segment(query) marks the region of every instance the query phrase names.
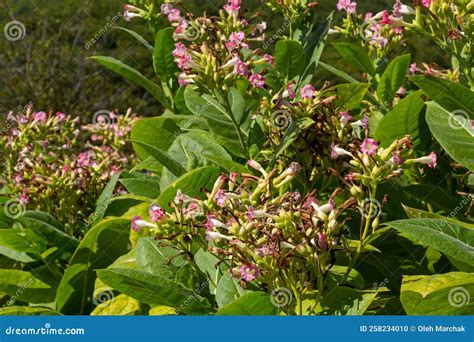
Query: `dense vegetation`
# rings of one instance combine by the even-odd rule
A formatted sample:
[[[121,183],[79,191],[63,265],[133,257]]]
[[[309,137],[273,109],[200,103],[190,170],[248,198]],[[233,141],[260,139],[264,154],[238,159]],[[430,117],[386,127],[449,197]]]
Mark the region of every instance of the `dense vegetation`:
[[[2,190],[0,220],[0,314],[189,315],[353,315],[374,314],[443,315],[474,313],[474,225],[472,216],[474,155],[473,109],[474,71],[472,60],[474,6],[468,1],[419,0],[408,6],[397,0],[378,9],[348,0],[320,4],[304,0],[248,2],[237,0],[184,3],[152,0],[135,0],[123,8],[125,22],[148,24],[113,31],[141,56],[138,62],[132,58],[123,59],[119,49],[93,47],[103,55],[94,54],[77,73],[86,80],[92,63],[113,75],[117,87],[141,87],[129,93],[137,102],[114,96],[115,85],[85,97],[53,93],[33,105],[10,108],[0,137]],[[77,109],[75,99],[85,99],[80,118],[60,112],[62,105],[74,113]],[[140,118],[130,110],[123,115],[106,107],[124,109],[131,105],[147,112]],[[51,112],[40,111],[45,98],[50,102]],[[61,67],[49,64],[50,73]]]

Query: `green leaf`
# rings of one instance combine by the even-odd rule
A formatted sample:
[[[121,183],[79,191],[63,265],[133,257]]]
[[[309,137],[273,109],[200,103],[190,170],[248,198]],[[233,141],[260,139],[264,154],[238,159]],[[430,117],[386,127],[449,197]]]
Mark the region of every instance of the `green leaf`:
[[[0,291],[4,292],[11,296],[16,300],[32,303],[48,303],[54,301],[56,290],[56,283],[52,280],[47,282],[43,279],[39,279],[33,272],[9,269],[0,269]]]
[[[139,314],[141,310],[141,306],[139,301],[128,296],[121,294],[116,297],[111,298],[111,299],[100,304],[91,312],[90,316],[116,316],[135,315]]]
[[[33,231],[36,235],[62,250],[72,254],[79,244],[79,241],[74,237],[69,235],[61,230],[55,225],[58,223],[47,214],[35,211],[27,211],[22,215],[16,219],[25,227]]]
[[[378,291],[361,291],[343,286],[339,286],[333,289],[330,289],[325,293],[321,303],[316,305],[314,313],[326,315],[363,315],[378,295]]]
[[[47,249],[47,242],[28,229],[4,229],[0,234],[0,254],[4,255],[14,260],[26,263],[33,261],[40,258],[42,253]]]
[[[410,55],[406,54],[395,58],[390,62],[380,79],[376,92],[379,99],[384,103],[390,104],[392,101],[394,96],[399,89],[402,85],[404,81],[407,74],[410,62]]]
[[[198,130],[192,130],[177,137],[166,153],[173,157],[174,161],[178,162],[184,169],[191,170],[201,166],[205,166],[210,163],[205,159],[198,158],[198,153],[208,153],[224,160],[232,161],[231,155],[221,146],[209,137],[209,132]],[[177,178],[165,170],[164,169],[160,183],[160,187],[164,189]]]
[[[472,114],[474,106],[474,93],[467,88],[457,83],[439,78],[422,76],[413,76],[409,79],[424,91],[424,92],[440,105],[448,111],[454,112],[455,111],[462,111],[466,113]]]
[[[428,131],[422,112],[424,106],[424,102],[421,96],[421,92],[415,92],[402,100],[389,112],[385,115],[379,123],[376,129],[375,134],[376,139],[380,140],[381,146],[388,147],[394,140],[402,138],[406,135],[410,135],[413,139],[413,144],[417,146],[421,145],[427,135]]]
[[[217,284],[219,276],[219,271],[218,264],[220,260],[215,256],[209,252],[201,248],[196,252],[194,256],[195,262],[201,272],[206,275],[207,278],[211,280],[210,288],[211,292],[215,290],[215,286],[212,284]]]
[[[118,29],[128,33],[131,35],[138,41],[142,44],[151,52],[153,52],[153,47],[146,39],[136,32],[123,27],[113,27],[113,29]]]
[[[172,27],[168,27],[159,31],[156,36],[155,43],[153,58],[153,63],[155,71],[162,81],[165,82],[175,77],[175,73],[179,71],[173,57],[172,52],[175,48],[175,44],[173,36],[174,29]]]
[[[107,208],[110,203],[111,203],[117,183],[121,174],[120,172],[113,175],[102,192],[98,199],[97,199],[95,212],[91,215],[92,223],[93,225],[99,221],[103,218]]]
[[[183,167],[166,153],[154,146],[138,141],[133,141],[134,143],[142,148],[154,158],[169,170],[176,176],[181,176],[187,171]]]
[[[97,62],[110,70],[127,79],[142,87],[146,90],[157,100],[164,106],[170,109],[170,105],[163,90],[160,86],[153,82],[148,79],[138,71],[133,68],[114,58],[105,56],[92,56],[91,59]]]
[[[197,156],[213,163],[229,172],[244,173],[248,171],[246,167],[238,163],[228,159],[217,156],[213,154],[201,153],[194,151],[193,153]]]
[[[202,167],[188,172],[175,181],[165,190],[161,194],[158,199],[158,204],[164,208],[170,208],[169,205],[176,196],[177,190],[181,190],[183,194],[193,197],[202,197],[203,193],[203,189],[211,189],[220,172],[219,168],[210,166],[206,167]]]
[[[373,75],[375,72],[375,68],[369,56],[365,50],[361,47],[348,43],[342,42],[337,43],[333,43],[333,45],[341,56],[348,61],[355,67],[360,71]]]
[[[38,307],[18,306],[11,306],[7,307],[0,308],[0,316],[54,316],[61,314],[51,309]]]
[[[370,86],[369,84],[361,83],[351,83],[347,84],[340,84],[327,90],[330,92],[335,91],[337,97],[336,104],[337,108],[341,110],[345,109],[348,110],[352,110],[358,108],[363,100]]]
[[[256,291],[258,292],[249,292],[237,299],[224,306],[218,310],[217,315],[276,315],[278,312],[278,308],[272,304],[270,295],[266,294],[267,293]]]
[[[221,308],[242,296],[244,293],[244,291],[239,284],[237,279],[235,279],[231,276],[230,272],[225,272],[219,279],[216,290],[216,301],[219,308]]]
[[[319,65],[328,71],[342,79],[346,81],[347,82],[353,83],[357,83],[358,82],[357,79],[354,78],[348,74],[343,71],[336,68],[328,64],[321,62],[319,62]]]
[[[120,183],[126,188],[128,192],[134,195],[140,196],[144,196],[153,199],[158,197],[160,193],[160,186],[159,182],[160,178],[155,176],[151,176],[144,174],[139,174],[134,172],[129,174],[126,178],[121,178]]]
[[[58,289],[56,298],[57,308],[60,312],[67,314],[87,314],[92,308],[92,304],[90,301],[94,288],[94,283],[96,278],[95,269],[108,267],[116,259],[127,252],[130,229],[130,221],[125,219],[111,218],[102,221],[87,232],[73,256],[68,267],[65,272]]]
[[[474,298],[474,273],[450,272],[452,273],[438,274],[430,276],[417,275],[404,277],[402,283],[400,299],[405,310],[408,315],[472,315],[474,308],[474,301],[470,298]]]
[[[395,229],[411,240],[421,245],[431,247],[454,259],[470,265],[474,265],[474,230],[465,228],[450,221],[434,219],[407,219],[405,220],[399,220],[386,223],[389,226]]]
[[[402,204],[405,211],[408,217],[414,219],[423,219],[421,218],[435,219],[446,220],[453,223],[464,227],[470,229],[474,229],[474,224],[470,224],[465,222],[460,221],[434,213],[428,212],[418,209],[409,207]],[[466,197],[466,202],[467,204],[470,199]]]
[[[231,108],[232,114],[236,121],[240,123],[243,119],[244,118],[245,104],[246,106],[245,101],[240,91],[235,88],[231,88],[228,94],[228,101]]]
[[[327,275],[326,281],[328,285],[335,286],[339,285],[344,279],[347,271],[347,266],[333,265]],[[363,276],[355,269],[351,269],[345,283],[354,287],[361,290],[364,289],[365,283]]]
[[[180,256],[181,252],[177,249],[170,246],[169,243],[159,242],[152,238],[145,237],[138,240],[136,248],[136,258],[137,268],[143,271],[171,279],[177,268],[172,266],[177,264],[182,265],[184,262],[183,258]]]
[[[130,140],[135,141],[139,141],[153,146],[163,151],[167,151],[176,137],[179,136],[180,128],[172,119],[163,117],[156,117],[154,118],[144,118],[135,122],[132,128]],[[136,144],[133,144],[134,149],[142,161],[145,160],[151,155],[145,149]]]
[[[300,136],[301,132],[305,130],[315,123],[311,118],[301,118],[292,122],[285,132],[285,133],[279,146],[278,147],[273,159],[273,161],[276,161],[276,158],[280,155]]]
[[[198,118],[203,117],[205,118],[212,133],[213,133],[220,138],[220,144],[227,148],[230,152],[239,156],[246,156],[246,151],[240,142],[239,133],[246,141],[247,135],[241,129],[241,128],[233,114],[228,111],[223,104],[211,96],[206,94],[201,95],[189,86],[185,90],[184,96],[187,106],[192,113]]]
[[[142,271],[136,270],[115,268],[117,269],[103,269],[97,271],[98,275],[103,282],[120,292],[147,304],[154,305],[163,305],[173,307],[185,313],[204,313],[208,311],[210,307],[209,302],[194,291],[166,278],[155,275]]]
[[[275,64],[276,68],[280,73],[281,75],[289,80],[291,80],[297,76],[301,75],[304,71],[308,63],[308,57],[305,52],[303,48],[299,42],[290,40],[281,40],[276,43],[275,49]]]
[[[450,157],[472,171],[474,171],[474,131],[472,128],[471,120],[454,112],[448,112],[436,103],[428,101],[426,118],[428,125],[433,135]]]

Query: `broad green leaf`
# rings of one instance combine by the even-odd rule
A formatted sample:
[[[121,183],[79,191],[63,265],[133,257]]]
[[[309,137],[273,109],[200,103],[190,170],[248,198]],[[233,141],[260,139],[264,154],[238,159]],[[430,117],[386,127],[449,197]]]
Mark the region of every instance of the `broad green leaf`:
[[[218,267],[219,259],[208,251],[201,248],[196,252],[194,256],[194,260],[200,271],[209,279],[211,283],[209,287],[212,292],[216,291],[215,290],[215,284],[217,284],[219,277],[219,269]]]
[[[96,276],[95,269],[108,267],[116,259],[127,252],[130,229],[130,221],[125,219],[111,218],[102,221],[87,232],[73,256],[68,267],[65,272],[58,289],[56,298],[57,308],[60,312],[67,314],[87,314],[92,308],[91,297],[93,293]]]
[[[403,205],[403,207],[408,217],[412,219],[424,219],[422,218],[435,219],[446,220],[453,223],[464,227],[470,229],[474,229],[474,224],[471,224],[453,219],[449,217],[445,217],[445,216],[434,213],[424,211],[419,209],[413,208]],[[466,201],[470,201],[470,199],[466,197]]]
[[[456,111],[461,112],[461,111],[472,116],[474,105],[474,93],[467,88],[457,83],[439,78],[422,76],[413,76],[409,79],[423,90],[430,98],[448,111],[454,112]]]
[[[7,307],[0,308],[0,316],[54,316],[61,314],[51,309],[39,307],[17,306],[11,306]]]
[[[156,36],[155,43],[153,58],[153,63],[155,71],[162,81],[165,82],[173,78],[175,74],[179,71],[173,57],[172,52],[175,48],[175,44],[173,36],[174,29],[172,27],[168,27],[159,31]]]
[[[240,91],[234,88],[231,88],[228,94],[228,100],[232,113],[233,117],[235,118],[236,122],[240,123],[244,117],[245,107],[245,101]]]
[[[137,269],[153,274],[172,279],[178,265],[182,265],[184,261],[182,256],[180,256],[181,252],[177,249],[169,245],[169,243],[156,241],[155,239],[145,237],[138,240],[136,248],[136,259]]]
[[[5,229],[0,234],[0,254],[4,255],[14,260],[26,263],[39,259],[41,255],[47,248],[47,241],[46,241],[28,229]]]
[[[345,315],[350,316],[359,315],[363,315],[378,295],[378,291],[361,291],[343,286],[339,286],[333,289],[329,289],[323,294],[323,298],[320,303],[315,306],[314,312],[308,312],[313,313],[327,315]]]
[[[194,151],[193,153],[198,157],[202,158],[211,162],[224,169],[229,172],[244,173],[248,171],[246,167],[240,164],[229,159],[214,155],[215,154],[201,153]]]
[[[154,146],[138,141],[132,141],[137,145],[144,149],[147,152],[154,158],[169,170],[176,176],[181,176],[187,171],[183,167],[170,156],[165,152],[161,150]]]
[[[338,109],[343,110],[352,110],[358,108],[363,100],[370,86],[369,84],[361,83],[350,83],[346,84],[340,84],[327,90],[330,92],[335,92],[337,96],[336,105]]]
[[[32,272],[10,269],[0,269],[0,291],[4,292],[11,296],[15,300],[17,300],[32,303],[48,303],[54,301],[56,290],[56,284],[54,279],[51,279],[47,282],[43,279],[38,278],[36,274]]]
[[[168,108],[170,107],[168,100],[162,88],[158,85],[145,77],[145,76],[135,69],[114,58],[105,56],[92,56],[91,59],[97,62],[110,70],[142,87],[146,90],[157,100],[164,106]]]
[[[92,316],[118,316],[135,315],[139,314],[141,310],[141,306],[139,301],[128,296],[121,294],[116,297],[114,297],[107,301],[101,303],[89,314]]]
[[[399,220],[386,223],[389,226],[402,233],[406,237],[415,242],[424,246],[431,247],[454,259],[470,265],[474,265],[474,230],[465,228],[450,221],[434,219],[408,219],[404,220]]]
[[[184,93],[185,102],[190,111],[198,118],[203,117],[205,118],[212,133],[221,139],[218,142],[228,149],[232,153],[239,156],[246,156],[246,148],[240,144],[239,133],[246,142],[247,135],[241,128],[237,122],[236,118],[233,117],[233,113],[229,112],[225,105],[211,96],[206,94],[200,94],[189,86],[188,86]]]
[[[24,227],[29,229],[41,238],[47,241],[52,245],[58,247],[59,249],[72,254],[80,242],[75,237],[71,236],[64,232],[56,226],[57,222],[48,215],[44,213],[33,211],[26,211],[23,215],[17,218],[17,219]]]
[[[382,147],[388,147],[394,140],[402,138],[406,135],[410,135],[413,139],[413,144],[418,147],[425,139],[429,133],[425,121],[424,115],[422,115],[422,110],[424,107],[424,102],[421,96],[421,92],[415,92],[402,100],[390,111],[385,115],[379,123],[376,129],[375,134],[376,139],[380,140]]]
[[[203,189],[207,189],[210,190],[220,173],[220,168],[208,166],[206,167],[202,167],[188,172],[172,183],[167,189],[162,192],[157,201],[160,206],[164,208],[170,208],[169,205],[172,202],[176,195],[178,190],[181,190],[183,194],[193,197],[203,195]]]
[[[98,275],[103,282],[120,292],[147,304],[154,305],[163,305],[173,307],[184,313],[204,313],[208,311],[210,306],[208,301],[191,289],[185,287],[180,284],[169,279],[138,270],[115,268],[117,269],[103,269],[97,271]]]
[[[360,71],[373,75],[375,72],[375,68],[373,64],[371,59],[363,48],[349,43],[341,42],[333,43],[333,45],[341,56],[352,64],[356,68]]]
[[[125,178],[123,177],[124,173],[122,173],[122,177],[119,182],[126,188],[128,192],[134,195],[147,197],[150,198],[157,198],[160,193],[160,186],[159,182],[160,178],[155,176],[150,176],[145,174],[141,174],[135,172],[128,174],[127,173]]]
[[[229,272],[225,272],[219,279],[216,290],[216,301],[219,308],[221,308],[226,305],[242,296],[244,293],[244,291],[239,284],[238,280],[233,278]]]
[[[198,130],[192,130],[179,136],[178,136],[170,147],[167,152],[168,156],[173,156],[173,160],[180,164],[185,170],[191,170],[201,166],[205,166],[210,163],[205,159],[199,158],[198,153],[207,153],[222,159],[232,161],[232,157],[223,147],[218,144],[209,136],[209,132]],[[164,169],[160,182],[161,189],[166,189],[177,177]]]
[[[382,103],[391,104],[394,96],[402,85],[404,81],[407,74],[410,62],[410,55],[406,54],[395,58],[390,62],[380,79],[376,92],[378,97]]]
[[[291,80],[297,76],[301,75],[304,71],[308,63],[308,57],[305,52],[303,48],[299,42],[290,40],[281,40],[276,43],[275,49],[275,64],[276,68],[284,78]]]
[[[90,217],[93,225],[99,221],[103,218],[107,208],[110,203],[111,203],[117,183],[121,174],[120,172],[113,175],[102,192],[98,199],[97,199],[95,212]]]
[[[249,292],[219,309],[216,314],[219,315],[275,315],[278,313],[278,307],[272,304],[271,298],[269,294],[262,292],[256,291],[258,292]]]
[[[455,112],[448,112],[437,104],[433,102],[428,102],[427,107],[426,120],[433,135],[447,153],[455,160],[472,171],[474,171],[474,131],[472,127],[471,117],[468,118]]]
[[[113,27],[113,29],[118,29],[123,31],[129,34],[146,47],[149,51],[153,53],[153,46],[142,36],[136,32],[123,27]]]
[[[153,146],[165,152],[171,145],[174,140],[180,133],[180,128],[171,118],[159,117],[153,118],[143,118],[135,122],[132,128],[130,140],[139,141]],[[133,143],[134,150],[142,160],[146,160],[151,155],[145,149]]]
[[[326,281],[328,285],[335,286],[340,285],[343,280],[345,275],[347,271],[347,266],[333,265],[327,275]],[[347,278],[345,284],[351,285],[360,290],[364,289],[365,283],[364,279],[360,273],[356,269],[351,269]]]
[[[315,123],[311,118],[301,118],[297,120],[292,122],[291,122],[290,126],[286,130],[281,142],[274,156],[274,161],[276,161],[276,158],[280,155],[299,137],[301,133]]]
[[[452,273],[439,274],[428,276],[421,275],[409,276],[404,277],[402,283],[400,299],[405,310],[408,315],[471,315],[474,311],[474,275],[473,273],[451,272]]]

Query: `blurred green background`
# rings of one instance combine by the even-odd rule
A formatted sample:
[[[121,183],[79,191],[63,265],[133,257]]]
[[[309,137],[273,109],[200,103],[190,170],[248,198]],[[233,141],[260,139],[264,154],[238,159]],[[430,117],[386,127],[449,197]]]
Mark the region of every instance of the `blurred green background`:
[[[95,112],[102,109],[125,111],[130,107],[140,115],[159,115],[160,108],[148,94],[131,83],[102,68],[86,58],[93,55],[106,55],[115,57],[136,68],[149,77],[154,77],[150,53],[144,47],[123,31],[108,28],[112,26],[123,26],[143,34],[150,42],[154,39],[149,35],[146,22],[138,18],[131,23],[125,23],[121,17],[124,1],[116,0],[1,0],[0,23],[2,29],[10,21],[17,20],[23,23],[26,29],[26,37],[17,41],[8,41],[2,33],[0,39],[0,117],[11,111],[17,111],[31,101],[36,109],[60,111],[81,116],[86,120]],[[278,28],[278,22],[262,0],[243,0],[243,7],[251,11],[259,9],[262,19],[270,25],[270,32]],[[222,0],[185,0],[186,8],[191,12],[200,14],[205,11],[213,13],[226,2]],[[418,41],[411,51],[417,61],[434,59],[442,65],[442,59],[427,48],[429,42]],[[382,1],[360,0],[359,11],[369,11],[376,12],[382,9],[391,7],[394,1]],[[318,12],[322,21],[336,6],[337,0],[320,1]],[[322,59],[329,63],[340,58],[329,47]],[[318,79],[331,78],[332,76],[320,72]],[[340,67],[346,67],[341,62]]]

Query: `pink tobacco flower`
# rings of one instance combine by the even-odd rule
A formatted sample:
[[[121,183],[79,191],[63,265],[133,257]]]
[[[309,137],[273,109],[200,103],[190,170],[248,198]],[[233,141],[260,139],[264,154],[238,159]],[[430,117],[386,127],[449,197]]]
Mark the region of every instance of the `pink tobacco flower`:
[[[270,256],[274,254],[275,246],[271,244],[267,244],[257,249],[257,255],[259,255],[261,257]]]
[[[398,153],[393,153],[392,156],[388,162],[389,165],[402,165],[404,161]]]
[[[309,84],[300,89],[300,93],[303,99],[311,99],[316,93],[316,89],[311,85]]]
[[[361,152],[369,156],[372,156],[377,152],[378,144],[375,140],[370,138],[366,138],[363,142],[361,146]]]
[[[230,51],[234,49],[242,47],[244,48],[248,48],[248,44],[244,43],[245,37],[245,33],[240,31],[241,32],[232,32],[229,37],[228,41],[226,44],[226,46]]]
[[[241,1],[239,0],[228,0],[228,3],[225,5],[223,7],[226,12],[234,18],[236,19],[238,15],[240,8]]]
[[[380,19],[380,24],[385,25],[389,25],[391,23],[390,16],[388,12],[389,11],[384,11],[382,17],[381,21]]]
[[[160,221],[165,215],[165,211],[158,205],[154,203],[150,206],[149,211],[150,222],[151,221],[153,223]]]
[[[174,8],[169,10],[167,17],[170,22],[178,22],[181,18],[180,11],[178,9],[174,9]]]
[[[356,8],[357,4],[356,2],[351,2],[351,0],[339,0],[339,1],[336,7],[340,11],[345,10],[349,13],[352,14],[356,12]]]
[[[259,268],[255,265],[254,264],[251,264],[247,265],[242,265],[240,268],[240,274],[243,280],[247,282],[249,282],[257,278],[260,274]]]
[[[47,118],[47,114],[44,112],[43,111],[39,112],[33,113],[33,121],[36,122],[46,122]]]
[[[418,70],[417,65],[416,63],[412,63],[410,66],[409,70],[412,75],[416,74]]]
[[[430,7],[432,0],[422,0],[422,4],[423,6],[428,8],[429,7]]]
[[[13,180],[16,184],[20,184],[24,179],[23,175],[19,173],[17,173],[13,175]]]
[[[427,156],[411,160],[412,163],[420,163],[428,165],[431,168],[436,168],[437,164],[437,157],[436,153],[432,152]]]
[[[269,64],[273,64],[274,62],[274,57],[268,54],[264,54],[266,55],[263,55],[263,59],[265,59]]]
[[[137,232],[142,228],[146,227],[151,228],[155,228],[155,225],[152,224],[144,220],[143,220],[141,216],[137,215],[138,216],[133,217],[131,221],[131,227],[133,231]]]
[[[294,88],[295,87],[294,83],[289,83],[291,84],[288,84],[286,89],[283,93],[282,95],[284,98],[288,98],[287,97],[291,100],[295,99],[296,95]]]
[[[173,6],[171,4],[167,3],[163,3],[160,8],[161,10],[161,14],[166,15],[168,15],[173,8]]]
[[[348,122],[352,120],[353,118],[349,113],[348,111],[342,111],[344,112],[340,112],[339,115],[341,118],[341,122],[342,126],[345,126]]]
[[[249,79],[250,83],[253,87],[259,88],[263,88],[265,85],[265,79],[262,75],[255,73],[253,73],[250,77]]]
[[[318,244],[322,251],[323,249],[323,251],[327,250],[327,236],[323,233],[325,232],[319,232],[318,235]]]
[[[244,62],[239,59],[236,64],[235,67],[235,73],[238,75],[246,76],[248,73],[248,65]]]
[[[227,197],[223,189],[219,189],[216,194],[214,198],[216,202],[217,205],[224,208]]]

